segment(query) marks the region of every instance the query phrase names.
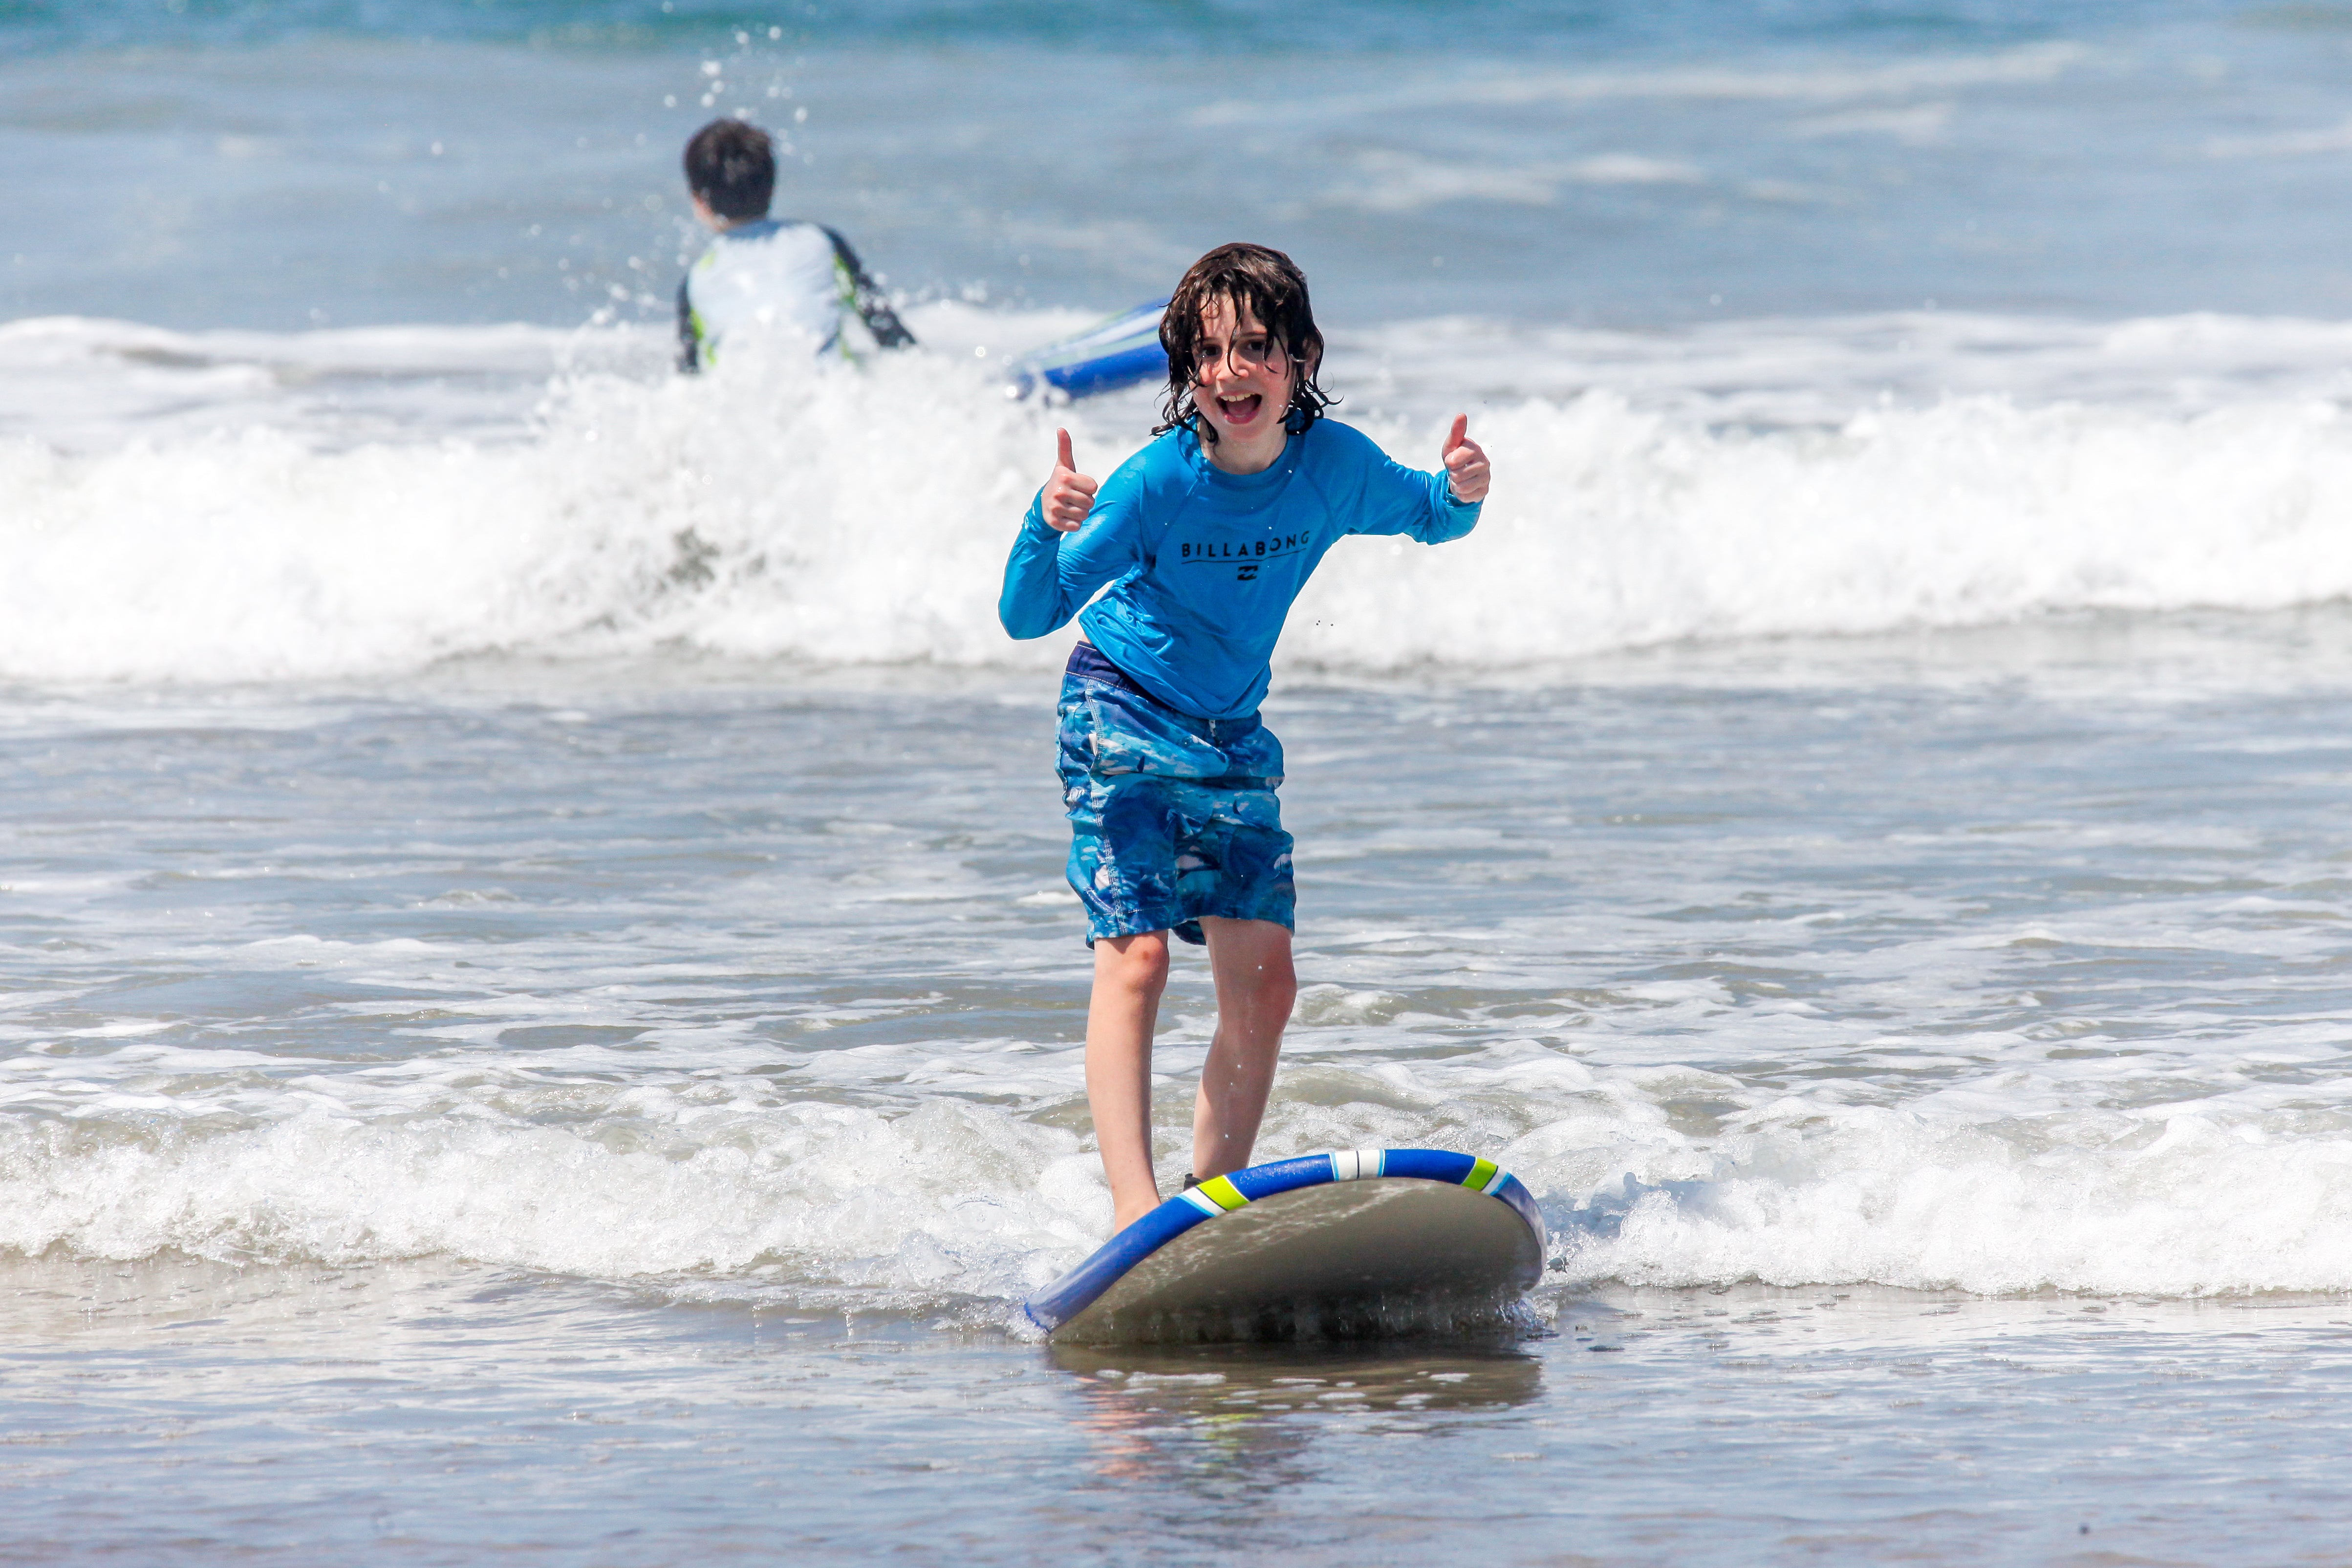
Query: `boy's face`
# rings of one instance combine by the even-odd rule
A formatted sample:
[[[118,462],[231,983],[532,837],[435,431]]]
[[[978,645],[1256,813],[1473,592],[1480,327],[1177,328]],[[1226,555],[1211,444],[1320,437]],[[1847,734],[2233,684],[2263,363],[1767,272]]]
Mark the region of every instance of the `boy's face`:
[[[1194,403],[1203,417],[1210,421],[1221,442],[1231,441],[1246,447],[1271,441],[1280,430],[1297,382],[1297,367],[1246,303],[1219,297],[1203,308],[1193,379]]]

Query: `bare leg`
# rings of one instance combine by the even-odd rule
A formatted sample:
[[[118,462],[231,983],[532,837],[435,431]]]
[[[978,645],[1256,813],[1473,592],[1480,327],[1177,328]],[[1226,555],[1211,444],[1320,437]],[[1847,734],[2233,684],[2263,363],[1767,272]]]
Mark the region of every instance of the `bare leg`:
[[[1296,998],[1297,986],[1291,956],[1291,932],[1276,923],[1205,917],[1201,922],[1210,947],[1219,1017],[1196,1100],[1192,1170],[1202,1180],[1247,1166],[1269,1094],[1283,1033]]]
[[[1088,1010],[1085,1080],[1100,1153],[1113,1195],[1116,1227],[1122,1228],[1158,1205],[1159,1197],[1151,1160],[1150,1113],[1150,1059],[1157,1011],[1169,974],[1168,935],[1165,931],[1097,940],[1094,947],[1096,969]]]

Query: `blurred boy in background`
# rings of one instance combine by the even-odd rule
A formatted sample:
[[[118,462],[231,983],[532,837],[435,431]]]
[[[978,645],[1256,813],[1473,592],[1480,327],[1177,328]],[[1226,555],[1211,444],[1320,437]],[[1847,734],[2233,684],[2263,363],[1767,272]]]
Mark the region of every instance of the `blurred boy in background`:
[[[863,351],[911,346],[915,341],[840,233],[814,223],[769,217],[775,180],[774,149],[768,132],[741,120],[718,119],[699,130],[686,146],[683,163],[697,217],[718,236],[690,268],[678,291],[679,369],[691,372],[716,360],[722,340],[782,327],[806,333],[817,342],[820,353],[856,360]]]

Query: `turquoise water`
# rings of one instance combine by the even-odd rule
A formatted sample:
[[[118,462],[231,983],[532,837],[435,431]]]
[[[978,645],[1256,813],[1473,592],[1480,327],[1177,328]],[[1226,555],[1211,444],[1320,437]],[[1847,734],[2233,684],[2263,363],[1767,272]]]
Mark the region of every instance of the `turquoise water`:
[[[1900,5],[1841,0],[1748,5],[1691,0],[1637,6],[1598,0],[1507,0],[1483,8],[1470,24],[1447,6],[1413,0],[1345,5],[1312,0],[1279,12],[1228,0],[1179,6],[1053,5],[1016,0],[855,0],[855,4],[751,5],[698,0],[430,0],[397,5],[331,0],[13,0],[0,16],[11,40],[52,50],[148,44],[243,45],[302,36],[471,38],[502,41],[603,43],[631,48],[661,42],[701,43],[715,35],[774,26],[796,43],[880,39],[898,48],[935,43],[1036,41],[1122,52],[1243,48],[1256,56],[1434,48],[1458,54],[1625,52],[1882,40],[1902,46],[2013,41],[2167,25],[2226,23],[2246,18],[2273,25],[2325,25],[2325,9],[2199,3],[2095,0],[2032,4],[2004,0]]]

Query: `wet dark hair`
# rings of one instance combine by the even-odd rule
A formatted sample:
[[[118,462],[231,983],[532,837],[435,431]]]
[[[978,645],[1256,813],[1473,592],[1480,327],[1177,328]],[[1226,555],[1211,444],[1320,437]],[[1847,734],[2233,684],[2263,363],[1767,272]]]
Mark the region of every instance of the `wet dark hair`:
[[[1170,384],[1155,434],[1193,426],[1203,442],[1217,440],[1213,426],[1199,419],[1192,393],[1205,308],[1217,298],[1229,301],[1238,318],[1244,306],[1281,346],[1297,373],[1284,423],[1294,434],[1305,432],[1334,401],[1316,383],[1325,340],[1313,320],[1307,285],[1302,272],[1286,254],[1257,245],[1236,243],[1219,246],[1198,260],[1181,278],[1161,319],[1160,339],[1168,358]]]
[[[772,141],[765,131],[738,119],[719,119],[701,128],[686,145],[683,162],[688,186],[717,215],[731,222],[756,220],[768,214],[776,178]]]

